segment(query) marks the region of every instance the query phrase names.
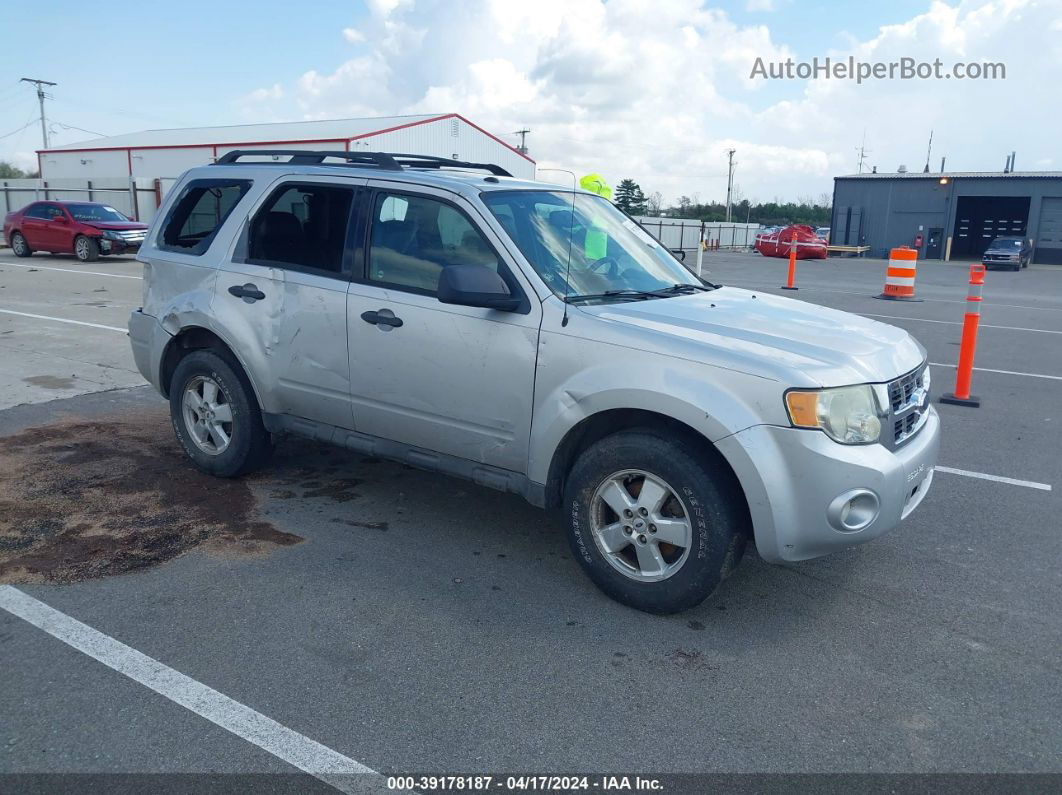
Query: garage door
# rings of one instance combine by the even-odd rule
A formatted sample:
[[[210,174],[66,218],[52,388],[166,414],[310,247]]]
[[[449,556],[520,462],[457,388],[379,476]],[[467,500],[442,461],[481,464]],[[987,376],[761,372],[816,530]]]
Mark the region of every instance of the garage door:
[[[1035,242],[1035,261],[1039,263],[1047,263],[1062,264],[1062,198],[1056,197],[1046,198],[1042,199],[1038,238]]]

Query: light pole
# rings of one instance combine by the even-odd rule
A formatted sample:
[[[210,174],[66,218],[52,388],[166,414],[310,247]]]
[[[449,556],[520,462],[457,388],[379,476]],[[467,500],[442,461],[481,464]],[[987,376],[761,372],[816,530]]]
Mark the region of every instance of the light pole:
[[[736,151],[735,149],[727,149],[728,159],[728,181],[726,207],[726,223],[731,222],[731,202],[732,194],[733,172],[734,166],[733,157]]]

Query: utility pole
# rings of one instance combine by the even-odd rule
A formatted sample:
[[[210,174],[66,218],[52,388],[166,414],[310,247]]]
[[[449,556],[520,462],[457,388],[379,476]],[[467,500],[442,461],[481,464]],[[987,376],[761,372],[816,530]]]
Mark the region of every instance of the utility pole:
[[[517,148],[520,153],[526,155],[528,151],[526,144],[526,135],[532,131],[526,128],[514,132],[513,134],[520,135],[521,139],[520,144]]]
[[[727,149],[728,161],[728,181],[726,205],[726,223],[731,222],[731,206],[734,164],[733,157],[736,151],[735,149]]]
[[[38,98],[40,107],[40,117],[43,146],[44,150],[49,148],[49,141],[44,106],[44,102],[46,95],[42,86],[54,86],[58,83],[37,79],[25,78],[21,78],[19,82],[26,82],[36,85]]]

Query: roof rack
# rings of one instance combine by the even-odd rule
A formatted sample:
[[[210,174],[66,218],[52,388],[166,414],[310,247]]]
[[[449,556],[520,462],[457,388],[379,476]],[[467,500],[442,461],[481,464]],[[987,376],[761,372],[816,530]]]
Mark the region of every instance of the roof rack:
[[[393,159],[402,166],[416,168],[436,169],[453,168],[483,170],[497,176],[511,177],[513,175],[503,168],[495,164],[471,162],[433,156],[414,154],[403,154],[396,153],[387,155]]]
[[[404,168],[439,169],[449,168],[483,170],[497,176],[512,177],[511,173],[496,164],[479,163],[419,154],[396,154],[360,151],[356,152],[346,151],[263,149],[249,150],[235,150],[228,152],[216,160],[215,165],[240,164],[240,159],[246,157],[287,157],[287,160],[277,162],[286,165],[321,165],[327,157],[344,160],[344,165],[376,168],[393,171],[400,171]],[[254,165],[263,165],[262,161]]]
[[[389,154],[370,152],[327,151],[268,149],[258,149],[254,150],[235,150],[228,152],[216,160],[215,165],[239,164],[240,157],[267,156],[273,157],[286,156],[290,158],[282,163],[286,165],[304,165],[321,164],[327,158],[335,158],[347,161],[347,165],[372,167],[399,172],[403,168]]]

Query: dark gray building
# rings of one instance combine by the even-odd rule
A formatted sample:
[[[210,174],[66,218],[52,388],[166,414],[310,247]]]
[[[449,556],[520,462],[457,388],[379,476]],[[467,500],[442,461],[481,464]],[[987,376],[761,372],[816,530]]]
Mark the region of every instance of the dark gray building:
[[[977,172],[901,173],[868,173],[835,177],[830,244],[870,246],[870,256],[887,256],[888,250],[899,245],[918,246],[922,259],[978,260],[990,241],[996,236],[1009,235],[1028,237],[1034,246],[1033,262],[1062,264],[1062,172]]]

